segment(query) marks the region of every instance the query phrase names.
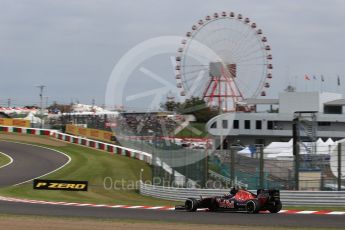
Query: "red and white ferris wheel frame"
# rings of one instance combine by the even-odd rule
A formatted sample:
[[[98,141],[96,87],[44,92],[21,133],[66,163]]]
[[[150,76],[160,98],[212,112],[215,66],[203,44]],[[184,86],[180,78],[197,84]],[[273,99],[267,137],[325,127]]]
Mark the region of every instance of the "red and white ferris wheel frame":
[[[249,18],[244,18],[241,13],[236,15],[234,12],[227,13],[225,11],[221,13],[214,13],[213,16],[206,16],[204,20],[200,20],[192,26],[192,30],[186,33],[186,38],[182,40],[177,52],[175,59],[176,63],[175,69],[176,73],[175,77],[177,82],[177,86],[180,90],[180,95],[185,98],[186,94],[186,88],[183,83],[183,70],[182,64],[184,60],[186,55],[188,55],[186,51],[190,42],[192,41],[196,34],[206,26],[212,22],[218,20],[228,18],[241,22],[255,31],[254,35],[255,34],[262,49],[264,54],[264,76],[260,80],[259,85],[255,92],[250,96],[255,97],[262,96],[266,96],[266,91],[264,90],[271,87],[270,80],[273,78],[272,73],[273,66],[272,61],[271,47],[267,41],[267,37],[263,35],[262,29],[258,29],[256,22],[251,22]],[[246,99],[242,96],[241,100]],[[243,95],[240,91],[239,95]]]

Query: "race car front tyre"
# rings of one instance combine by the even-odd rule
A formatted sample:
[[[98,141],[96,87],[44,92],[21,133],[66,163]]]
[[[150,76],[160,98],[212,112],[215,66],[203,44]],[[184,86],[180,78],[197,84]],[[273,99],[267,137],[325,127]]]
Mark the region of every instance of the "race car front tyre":
[[[268,209],[270,213],[278,213],[282,208],[282,204],[279,200],[278,202],[276,202],[274,206],[269,207]]]
[[[247,213],[251,214],[258,213],[260,209],[259,204],[257,200],[251,199],[252,200],[248,200],[246,204],[246,209]]]
[[[185,205],[186,211],[193,212],[195,212],[197,209],[198,201],[194,198],[189,198],[185,201]]]

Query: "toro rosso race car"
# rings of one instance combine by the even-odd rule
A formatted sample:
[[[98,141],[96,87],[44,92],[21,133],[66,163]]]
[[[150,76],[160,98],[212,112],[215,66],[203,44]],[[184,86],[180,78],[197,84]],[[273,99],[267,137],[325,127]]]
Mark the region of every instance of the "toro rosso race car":
[[[278,213],[282,208],[282,204],[280,200],[280,194],[279,190],[272,189],[266,190],[261,189],[257,190],[257,195],[249,191],[241,189],[239,190],[235,189],[231,189],[230,193],[226,195],[222,196],[217,196],[197,199],[193,198],[189,198],[186,200],[184,205],[179,205],[175,206],[175,210],[183,210],[193,212],[199,209],[204,209],[206,208],[210,211],[233,211],[246,212],[251,214],[256,213],[260,211],[267,211],[267,210],[271,213]]]

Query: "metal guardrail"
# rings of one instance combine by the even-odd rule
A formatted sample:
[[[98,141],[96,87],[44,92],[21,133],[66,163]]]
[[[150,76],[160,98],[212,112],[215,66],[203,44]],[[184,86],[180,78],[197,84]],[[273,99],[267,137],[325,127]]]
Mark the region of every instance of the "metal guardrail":
[[[345,206],[345,191],[288,191],[284,190],[280,192],[281,200],[283,205],[300,206]],[[177,201],[183,201],[187,198],[197,198],[211,196],[224,195],[230,191],[227,189],[208,189],[186,188],[167,187],[151,185],[142,183],[140,185],[140,193],[143,195],[149,196],[162,199]]]

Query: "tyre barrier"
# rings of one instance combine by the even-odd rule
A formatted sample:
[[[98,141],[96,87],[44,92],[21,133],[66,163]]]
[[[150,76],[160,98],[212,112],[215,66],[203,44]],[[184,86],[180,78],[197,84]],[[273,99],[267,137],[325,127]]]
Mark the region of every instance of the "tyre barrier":
[[[45,129],[29,128],[22,127],[4,126],[0,126],[0,132],[17,133],[27,134],[34,135],[39,135],[50,136],[52,131],[52,130]]]
[[[311,207],[322,206],[326,207],[345,206],[345,191],[293,191],[281,190],[280,193],[280,198],[284,206],[309,206]],[[167,200],[180,201],[184,201],[188,198],[196,198],[212,196],[221,196],[225,194],[229,193],[229,189],[209,189],[187,188],[168,187],[145,184],[141,182],[140,185],[140,193],[143,195]],[[251,191],[255,193],[257,191]]]

